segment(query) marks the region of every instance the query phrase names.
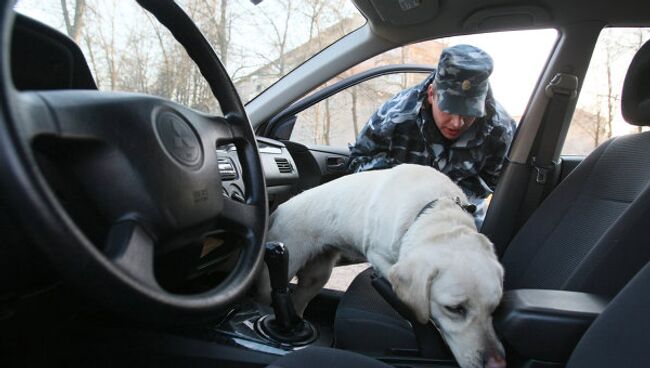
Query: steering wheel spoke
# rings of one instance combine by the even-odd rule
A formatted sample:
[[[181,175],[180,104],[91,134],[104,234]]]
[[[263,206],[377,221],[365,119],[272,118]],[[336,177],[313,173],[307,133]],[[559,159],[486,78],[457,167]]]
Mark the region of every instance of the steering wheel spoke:
[[[18,135],[21,140],[31,143],[37,137],[46,135],[53,136],[58,136],[60,131],[52,114],[48,106],[38,93],[32,92],[20,92],[12,95],[12,103],[10,107],[13,111],[15,118],[22,123],[16,125]]]
[[[144,228],[141,224],[133,220],[123,220],[113,225],[110,230],[106,250],[106,254],[109,260],[114,263],[117,267],[137,280],[155,289],[161,289],[155,278],[154,269],[154,253],[155,241]]]
[[[233,230],[250,229],[255,229],[262,225],[260,222],[260,218],[259,207],[254,205],[245,203],[229,198],[224,197],[223,204],[224,206],[221,214],[218,219],[219,225]]]

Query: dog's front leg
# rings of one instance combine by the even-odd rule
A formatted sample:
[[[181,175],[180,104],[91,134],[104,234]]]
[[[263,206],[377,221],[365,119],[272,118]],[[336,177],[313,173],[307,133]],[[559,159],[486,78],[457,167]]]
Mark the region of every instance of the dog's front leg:
[[[293,300],[295,309],[299,316],[302,317],[305,309],[309,303],[325,285],[331,276],[332,270],[340,258],[340,252],[333,250],[329,250],[316,256],[303,267],[297,274],[298,280],[297,286],[293,292]]]
[[[383,255],[373,251],[369,251],[366,257],[368,261],[373,267],[377,271],[383,276],[387,277],[388,273],[394,262],[389,261],[387,257]]]

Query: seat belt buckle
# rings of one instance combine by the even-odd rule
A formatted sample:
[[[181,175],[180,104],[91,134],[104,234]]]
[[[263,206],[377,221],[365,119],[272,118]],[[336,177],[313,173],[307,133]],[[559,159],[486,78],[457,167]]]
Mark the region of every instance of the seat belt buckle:
[[[556,162],[552,161],[547,165],[541,165],[537,163],[536,157],[533,157],[532,161],[532,165],[536,171],[536,183],[542,185],[546,184],[548,178],[548,174],[554,170],[557,164]]]
[[[546,183],[548,174],[548,169],[536,166],[535,165],[536,172],[537,170],[536,181],[537,183],[542,185]]]

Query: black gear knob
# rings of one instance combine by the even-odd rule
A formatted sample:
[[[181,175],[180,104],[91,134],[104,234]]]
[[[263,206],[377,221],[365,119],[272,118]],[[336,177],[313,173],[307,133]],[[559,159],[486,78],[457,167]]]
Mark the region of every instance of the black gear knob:
[[[280,242],[268,242],[265,246],[265,262],[267,266],[271,285],[271,298],[274,314],[264,316],[257,321],[259,328],[263,335],[274,341],[297,346],[305,345],[314,341],[318,336],[317,331],[313,325],[303,319],[296,313],[291,296],[291,292],[288,286],[290,281],[288,276],[289,254],[288,249]]]
[[[266,242],[265,261],[268,268],[271,286],[273,290],[286,289],[289,283],[288,274],[289,252],[282,242]]]

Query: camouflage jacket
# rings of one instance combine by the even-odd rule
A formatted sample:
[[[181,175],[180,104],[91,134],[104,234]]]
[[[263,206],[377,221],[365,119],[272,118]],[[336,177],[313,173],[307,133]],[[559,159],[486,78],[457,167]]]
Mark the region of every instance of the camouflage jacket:
[[[427,100],[427,87],[433,82],[434,72],[420,84],[402,91],[382,105],[371,117],[359,134],[355,144],[350,146],[349,171],[354,172],[387,168],[403,163],[412,163],[432,166],[448,176],[461,187],[470,198],[484,198],[491,194],[495,187],[516,128],[516,123],[493,97],[489,89],[486,101],[486,115],[478,120],[461,136],[455,141],[447,140],[441,133],[433,120],[430,105]]]

